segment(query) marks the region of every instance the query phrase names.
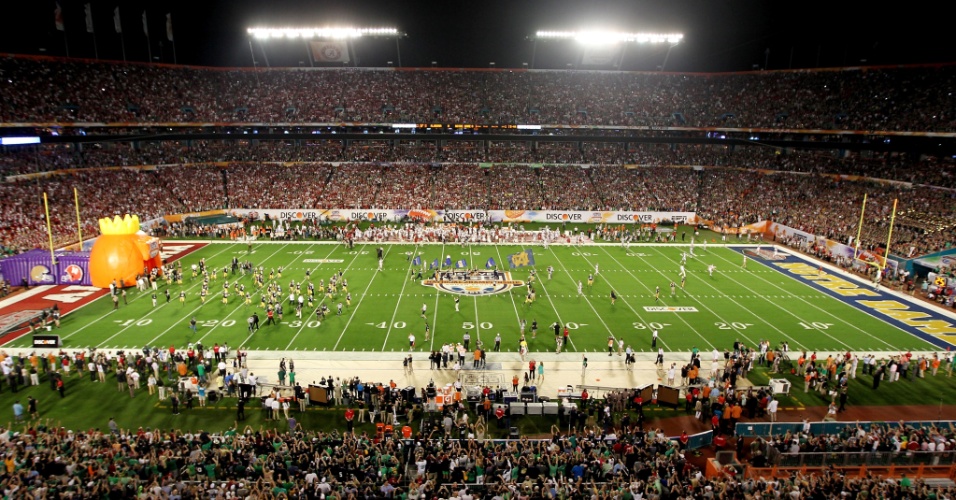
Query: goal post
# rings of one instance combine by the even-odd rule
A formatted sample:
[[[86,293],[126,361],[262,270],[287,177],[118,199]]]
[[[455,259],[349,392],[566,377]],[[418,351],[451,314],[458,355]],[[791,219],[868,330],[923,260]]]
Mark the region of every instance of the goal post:
[[[868,266],[876,267],[880,273],[884,272],[887,266],[888,257],[890,252],[893,232],[898,203],[898,199],[894,199],[890,218],[890,222],[886,238],[885,247],[882,255],[872,260],[863,258],[864,253],[861,249],[863,227],[865,223],[865,213],[867,202],[867,195],[864,194],[856,239],[854,243],[854,261],[860,262]]]

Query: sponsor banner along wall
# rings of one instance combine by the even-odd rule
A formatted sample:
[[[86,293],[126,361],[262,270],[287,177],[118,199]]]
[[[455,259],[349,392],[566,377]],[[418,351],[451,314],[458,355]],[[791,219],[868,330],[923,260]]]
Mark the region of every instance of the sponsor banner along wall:
[[[466,223],[487,221],[496,222],[557,222],[618,224],[623,223],[653,224],[660,223],[693,224],[697,222],[696,212],[646,212],[624,211],[586,211],[478,210],[444,210],[416,209],[410,210],[380,209],[235,209],[228,212],[237,217],[247,217],[257,220],[273,219],[281,221],[323,220],[340,221],[366,221],[395,222],[408,218],[440,222]]]
[[[617,224],[624,223],[655,224],[663,223],[694,224],[698,221],[695,212],[647,212],[625,211],[559,211],[543,210],[539,211],[527,210],[492,210],[488,212],[490,220],[494,222],[556,222]]]

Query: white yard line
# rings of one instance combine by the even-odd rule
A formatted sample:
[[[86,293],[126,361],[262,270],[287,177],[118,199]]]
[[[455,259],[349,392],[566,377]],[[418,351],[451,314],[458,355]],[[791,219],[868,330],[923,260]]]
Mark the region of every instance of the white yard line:
[[[114,310],[110,310],[110,311],[93,321],[62,337],[63,340],[67,339],[89,327],[95,325],[100,325],[100,322],[107,317],[115,312]],[[147,296],[151,296],[151,290],[147,290],[146,292],[140,293],[130,301],[134,301]],[[219,255],[227,250],[236,244],[228,244],[225,248],[209,257],[211,259]],[[108,294],[100,298],[90,302],[90,304],[109,296]],[[190,290],[197,285],[193,285],[186,290]],[[163,302],[159,307],[165,306],[167,304]]]
[[[434,350],[434,344],[437,333],[438,324],[437,320],[439,297],[441,296],[442,292],[436,288],[433,288],[436,294],[435,299],[435,303],[433,307],[433,318],[429,351]],[[444,249],[446,245],[442,244],[442,249],[440,255],[444,255]]]
[[[243,308],[245,299],[237,296],[238,301],[235,308],[225,316],[222,321],[217,322],[215,325],[205,330],[203,335],[195,342],[200,343],[214,330],[221,325],[224,320],[227,319],[238,311]],[[288,265],[283,266],[284,269],[291,269],[291,264],[298,260],[306,255],[309,250],[303,250],[298,253],[296,257],[289,261]],[[248,328],[248,323],[244,323],[240,326]],[[274,252],[271,256],[266,259],[267,260],[276,254]],[[307,249],[314,248],[311,244]],[[288,247],[286,245],[282,247],[280,249]],[[327,254],[326,258],[329,256]],[[266,286],[269,284],[267,282]],[[283,299],[285,298],[279,297]]]
[[[480,333],[481,329],[481,325],[478,314],[478,295],[473,296],[475,315],[475,324],[474,322],[476,337],[476,346],[481,344],[481,335]],[[471,269],[477,268],[474,265],[473,245],[469,244],[469,262]]]
[[[43,293],[55,287],[55,285],[34,285],[31,289],[10,297],[3,299],[0,303],[0,309],[17,303],[38,294]]]
[[[326,296],[324,296],[318,303],[315,309],[310,312],[302,321],[302,325],[292,338],[286,348],[287,351],[293,344],[297,338],[309,322],[310,319],[326,300]],[[356,252],[353,258],[343,271],[343,279],[345,279],[345,272],[349,270],[361,254],[361,249]],[[321,263],[311,270],[313,273],[317,271],[321,265]],[[335,247],[333,249],[326,257],[326,259],[334,253]]]
[[[335,351],[344,336],[351,322],[356,316],[357,311],[362,304],[364,304],[367,293],[371,285],[375,278],[379,274],[376,270],[366,286],[366,287],[358,301],[348,320],[336,342],[331,350]],[[384,255],[386,257],[391,248],[390,246],[388,251],[387,249]],[[366,248],[364,244],[362,248]]]
[[[650,287],[640,280],[624,265],[619,261],[609,252],[605,249],[601,248],[605,253],[637,282],[651,293],[653,293]],[[686,320],[678,314],[674,316],[679,320],[705,342],[705,343],[712,348],[716,347],[712,343]],[[666,344],[659,334],[658,342],[666,346]],[[646,326],[648,322],[644,322]]]
[[[512,302],[516,317],[516,326],[520,327],[520,323],[521,319],[512,291],[509,291],[508,294]],[[498,261],[498,265],[502,265],[502,258],[499,247],[497,244],[494,245],[496,253],[499,257]]]
[[[699,281],[705,284],[716,292],[724,299],[730,301],[749,314],[753,317],[755,321],[759,321],[771,329],[790,340],[797,346],[801,348],[806,348],[799,341],[788,334],[766,319],[751,310],[732,297],[727,295],[709,283],[704,280]],[[684,291],[685,295],[695,301],[700,306],[706,309],[723,321],[734,331],[753,345],[758,343],[752,339],[741,329],[734,326],[732,321],[728,321],[719,315],[709,307],[701,300],[694,295]],[[676,264],[676,260],[671,259],[658,249],[655,249],[663,258]],[[664,275],[662,271],[657,272]]]
[[[175,322],[168,328],[148,342],[146,345],[152,345],[160,338],[168,332],[177,326],[181,326],[180,321],[184,320],[191,317],[197,311],[201,309],[206,304],[201,304],[185,315],[181,320]],[[272,258],[277,253],[284,249],[288,245],[283,245],[268,257],[260,262],[264,262]],[[191,286],[190,289],[193,288],[199,284]]]
[[[394,311],[387,329],[386,336],[383,342],[382,352],[384,351],[389,337],[399,310],[402,299],[404,296],[404,291],[410,279],[405,279],[405,275],[412,269],[412,262],[414,261],[414,257],[418,250],[418,245],[416,244],[412,252],[412,257],[409,261],[409,265],[406,269],[402,277],[402,287],[398,297]]]
[[[854,324],[812,303],[801,297],[793,296],[792,297],[821,312],[837,321],[842,323],[891,348],[893,348],[893,345],[878,337],[873,335]],[[755,277],[779,290],[784,291],[789,295],[793,295],[792,294],[779,286],[757,274],[752,273],[751,276]],[[754,291],[733,278],[729,273],[728,273],[722,275],[752,292]],[[772,270],[776,273],[783,275],[785,274],[762,262],[757,261],[762,265]],[[845,346],[847,345],[831,335],[822,330],[816,329]],[[794,280],[799,283],[817,292],[817,290],[807,283],[799,280]],[[862,310],[842,301],[837,301],[852,309],[859,311]],[[786,311],[796,318],[808,323],[808,321],[797,316],[788,310]],[[729,264],[732,262],[722,256],[718,255],[716,256]],[[756,259],[751,259],[751,261],[756,261]],[[764,297],[764,300],[770,301]],[[762,295],[756,294],[762,297]],[[918,339],[922,341],[924,339]]]
[[[553,301],[544,284],[544,280],[539,277],[538,281],[543,293],[547,298],[551,306],[554,311],[559,323],[566,325]],[[566,348],[572,348],[576,351],[573,341],[573,339],[569,334],[568,340],[571,345],[562,347]],[[515,306],[515,310],[519,325],[521,320],[520,315],[517,310],[513,295],[512,296],[512,301]],[[501,258],[500,249],[498,249],[498,245],[495,245],[499,258]]]
[[[598,319],[605,328],[610,336],[614,337],[616,340],[616,337],[610,327],[606,323],[601,315],[597,311],[586,295],[581,295],[587,303]],[[570,272],[559,258],[553,249],[549,248],[556,261],[560,264],[561,267],[571,279],[573,285],[574,279]]]

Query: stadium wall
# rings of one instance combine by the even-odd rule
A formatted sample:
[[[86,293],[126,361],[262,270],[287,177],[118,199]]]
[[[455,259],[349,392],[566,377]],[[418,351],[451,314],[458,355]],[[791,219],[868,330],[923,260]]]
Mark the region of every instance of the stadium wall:
[[[403,209],[244,209],[235,209],[228,212],[236,217],[260,220],[270,219],[284,221],[320,220],[341,221],[365,221],[396,222],[408,218],[438,222],[468,223],[475,222],[486,222],[520,223],[533,222],[568,223],[643,224],[696,224],[698,219],[695,212],[648,212],[626,211],[567,211],[545,210],[464,210]],[[167,216],[170,221],[172,216]]]

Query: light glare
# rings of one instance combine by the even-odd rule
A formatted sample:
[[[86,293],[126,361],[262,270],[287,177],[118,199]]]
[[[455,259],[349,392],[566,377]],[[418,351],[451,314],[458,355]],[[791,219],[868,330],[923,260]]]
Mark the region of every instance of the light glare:
[[[665,34],[657,33],[628,33],[609,31],[561,31],[544,30],[536,32],[536,37],[540,39],[573,39],[581,43],[590,44],[607,44],[625,42],[648,43],[663,43],[665,42],[673,44],[679,43],[683,39],[683,34],[677,33],[669,33]]]
[[[400,34],[396,28],[365,28],[343,27],[326,27],[324,28],[248,28],[246,33],[258,39],[277,38],[287,38],[292,39],[301,37],[306,39],[315,38],[330,38],[337,39],[358,38],[364,36],[396,36]]]

